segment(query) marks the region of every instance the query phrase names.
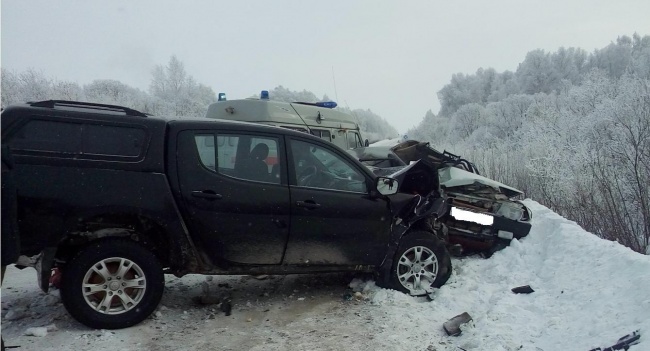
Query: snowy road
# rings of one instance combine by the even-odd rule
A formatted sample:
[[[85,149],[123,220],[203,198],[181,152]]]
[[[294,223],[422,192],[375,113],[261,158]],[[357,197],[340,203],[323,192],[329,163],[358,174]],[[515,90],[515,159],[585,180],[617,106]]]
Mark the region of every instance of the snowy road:
[[[631,351],[650,351],[650,257],[638,254],[615,243],[601,240],[535,202],[525,201],[534,213],[531,235],[486,260],[474,257],[453,260],[453,274],[447,284],[437,291],[433,301],[378,288],[371,282],[346,274],[283,276],[273,276],[261,281],[249,276],[216,277],[207,283],[205,276],[167,277],[167,286],[161,305],[151,318],[132,328],[110,331],[88,329],[67,315],[55,292],[45,295],[37,288],[34,269],[9,269],[2,290],[2,333],[7,345],[21,345],[20,350],[195,350],[199,349],[242,350],[527,350],[535,351],[584,350],[612,345],[620,336],[639,330],[642,336],[639,344],[631,347]],[[226,316],[214,306],[197,306],[190,298],[201,295],[206,284],[213,290],[231,291],[233,298],[232,316]],[[442,328],[443,321],[466,311],[474,318],[459,337],[447,337]],[[522,285],[531,285],[535,292],[528,295],[514,295],[509,289]],[[349,285],[362,292],[349,300]]]

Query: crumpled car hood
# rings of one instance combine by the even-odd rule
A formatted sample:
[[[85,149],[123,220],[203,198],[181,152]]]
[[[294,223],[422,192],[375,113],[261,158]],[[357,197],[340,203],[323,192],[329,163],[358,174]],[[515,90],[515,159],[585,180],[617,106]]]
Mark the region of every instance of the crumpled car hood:
[[[523,194],[523,192],[519,190],[494,180],[454,167],[446,167],[439,170],[440,184],[443,187],[452,191],[465,189],[464,193],[480,193],[481,189],[489,191],[491,189],[497,192],[499,192],[510,198]]]

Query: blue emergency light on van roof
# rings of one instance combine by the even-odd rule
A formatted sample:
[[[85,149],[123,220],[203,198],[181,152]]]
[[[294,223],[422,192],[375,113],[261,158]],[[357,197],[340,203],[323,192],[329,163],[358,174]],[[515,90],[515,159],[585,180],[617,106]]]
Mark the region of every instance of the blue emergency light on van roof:
[[[228,100],[226,98],[226,94],[224,93],[219,93],[218,96],[218,101],[224,101]]]
[[[265,100],[269,100],[269,92],[266,90],[262,90],[260,95],[260,99]]]
[[[323,102],[316,102],[315,105],[320,107],[329,108],[335,108],[337,105],[337,103],[333,101],[325,101]]]

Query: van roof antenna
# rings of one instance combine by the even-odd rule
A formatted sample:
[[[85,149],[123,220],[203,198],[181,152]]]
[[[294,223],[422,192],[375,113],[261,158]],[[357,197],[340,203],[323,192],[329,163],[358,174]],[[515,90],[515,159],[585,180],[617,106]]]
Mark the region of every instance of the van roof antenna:
[[[334,101],[339,101],[339,99],[337,93],[336,83],[335,79],[335,75],[333,65],[332,67],[332,72],[333,82],[335,93],[335,98],[336,100]]]

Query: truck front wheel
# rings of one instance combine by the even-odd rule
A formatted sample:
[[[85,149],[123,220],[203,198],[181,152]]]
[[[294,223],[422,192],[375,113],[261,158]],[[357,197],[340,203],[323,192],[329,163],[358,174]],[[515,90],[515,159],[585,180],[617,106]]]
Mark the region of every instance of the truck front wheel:
[[[124,328],[137,324],[149,316],[155,309],[161,300],[164,286],[164,276],[161,265],[158,260],[151,252],[134,242],[119,238],[109,238],[97,241],[79,251],[73,259],[68,262],[62,272],[61,299],[68,312],[77,320],[86,326],[97,329],[117,329]]]
[[[392,288],[409,294],[413,296],[420,296],[428,294],[432,292],[434,288],[438,288],[446,282],[451,274],[451,260],[449,254],[446,249],[444,242],[435,237],[430,233],[421,231],[417,231],[408,235],[401,240],[391,271],[391,286]]]

